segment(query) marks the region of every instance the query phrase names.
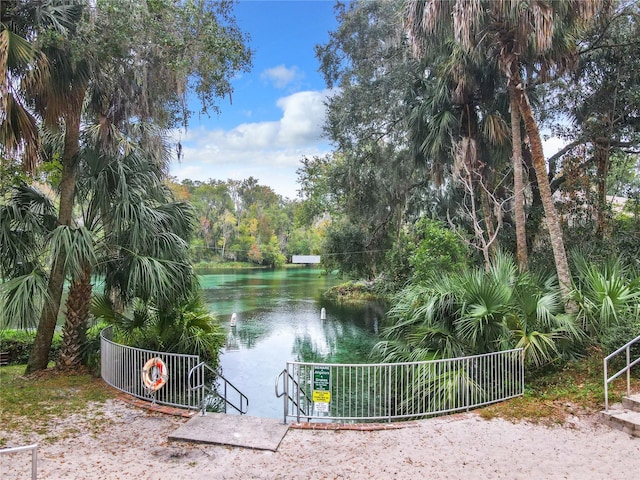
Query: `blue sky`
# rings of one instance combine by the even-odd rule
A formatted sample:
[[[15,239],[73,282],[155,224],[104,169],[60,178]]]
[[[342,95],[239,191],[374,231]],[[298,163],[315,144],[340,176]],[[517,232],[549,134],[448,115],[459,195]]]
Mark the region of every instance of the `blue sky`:
[[[181,162],[174,161],[169,174],[181,180],[187,178],[200,181],[233,179],[240,180],[253,176],[263,185],[268,185],[284,197],[295,198],[297,192],[296,171],[303,156],[323,155],[331,150],[328,142],[321,137],[325,111],[323,102],[327,95],[326,86],[318,70],[319,64],[315,56],[314,45],[327,43],[329,37],[328,32],[336,29],[334,2],[326,0],[289,1],[259,0],[241,0],[234,8],[239,27],[251,37],[250,46],[254,52],[253,65],[250,72],[240,74],[233,82],[234,91],[231,105],[228,99],[221,101],[221,113],[207,118],[194,116],[187,131],[182,130],[176,133],[183,145],[183,158]]]

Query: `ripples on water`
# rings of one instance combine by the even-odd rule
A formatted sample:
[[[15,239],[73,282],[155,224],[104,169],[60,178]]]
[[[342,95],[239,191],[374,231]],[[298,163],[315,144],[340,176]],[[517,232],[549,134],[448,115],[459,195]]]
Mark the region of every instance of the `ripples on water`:
[[[224,271],[200,275],[204,300],[227,333],[226,347],[221,357],[222,374],[249,398],[249,415],[278,418],[282,417],[282,400],[275,397],[274,386],[276,377],[285,367],[287,361],[335,363],[368,363],[371,349],[378,339],[377,334],[385,311],[380,304],[368,304],[361,308],[336,306],[322,299],[322,293],[332,286],[342,281],[336,277],[323,275],[319,269],[298,269]],[[236,326],[232,328],[229,324],[232,313],[237,315]],[[326,320],[319,320],[322,306],[327,310]]]

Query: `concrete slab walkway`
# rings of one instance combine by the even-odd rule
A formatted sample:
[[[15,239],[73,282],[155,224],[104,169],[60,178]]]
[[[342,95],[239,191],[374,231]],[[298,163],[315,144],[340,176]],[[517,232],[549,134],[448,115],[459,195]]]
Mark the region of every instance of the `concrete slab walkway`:
[[[290,426],[275,419],[213,413],[209,413],[204,416],[197,415],[181,426],[167,438],[174,441],[184,441],[235,446],[254,449],[276,451]]]

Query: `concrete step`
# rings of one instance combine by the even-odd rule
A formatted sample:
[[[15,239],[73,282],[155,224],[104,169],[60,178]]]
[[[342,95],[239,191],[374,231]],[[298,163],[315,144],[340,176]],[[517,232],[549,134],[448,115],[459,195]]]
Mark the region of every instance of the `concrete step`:
[[[636,394],[628,397],[623,397],[622,402],[623,407],[628,410],[632,410],[638,412],[640,412],[640,394]]]
[[[632,395],[632,397],[623,397],[623,403],[614,405],[607,411],[600,412],[600,419],[612,428],[620,430],[632,436],[640,438],[640,395]]]
[[[182,425],[173,433],[168,436],[168,440],[217,444],[249,448],[260,450],[269,450],[275,452],[286,434],[290,426],[275,419],[217,413],[208,413],[204,416],[196,415]]]

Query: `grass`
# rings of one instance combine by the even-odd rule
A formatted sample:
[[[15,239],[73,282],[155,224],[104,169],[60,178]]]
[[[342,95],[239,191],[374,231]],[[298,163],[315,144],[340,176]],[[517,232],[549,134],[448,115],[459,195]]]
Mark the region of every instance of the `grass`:
[[[84,418],[91,416],[91,428],[99,428],[100,418],[95,418],[95,412],[89,409],[92,403],[101,403],[114,396],[113,391],[100,379],[88,374],[77,374],[61,373],[54,370],[48,370],[35,377],[27,378],[23,376],[26,365],[0,366],[0,423],[2,430],[17,432],[25,437],[34,432],[45,435],[45,439],[52,441],[61,436],[73,435],[77,430],[72,421],[59,429],[51,429],[52,424],[59,423],[59,419],[67,419],[72,416],[78,415]],[[0,448],[6,444],[6,440],[0,434]]]
[[[481,417],[489,419],[498,417],[513,421],[528,421],[547,424],[563,424],[569,416],[576,415],[594,414],[604,408],[603,355],[598,351],[591,351],[589,356],[579,361],[569,362],[561,367],[549,368],[526,381],[524,396],[484,408],[478,411]],[[626,391],[626,382],[624,375],[609,385],[609,403],[619,402]],[[638,378],[636,368],[636,377],[632,379],[632,391],[640,392],[640,378]]]
[[[35,377],[24,378],[25,365],[0,367],[0,423],[3,431],[17,432],[26,438],[33,432],[43,435],[45,441],[54,441],[76,434],[79,428],[99,430],[107,420],[99,418],[98,410],[90,408],[95,403],[101,403],[114,396],[114,391],[100,379],[88,374],[59,373],[52,368]],[[592,352],[587,358],[540,372],[534,377],[527,379],[524,396],[477,410],[478,414],[485,419],[500,418],[512,421],[527,421],[546,424],[563,424],[570,415],[593,414],[603,408],[604,396],[602,365],[602,353]],[[622,377],[611,384],[609,389],[610,403],[619,401],[626,390],[626,381]],[[640,379],[636,376],[632,381],[632,390],[640,392]],[[63,423],[72,416],[91,421]],[[0,431],[0,448],[8,443]]]

